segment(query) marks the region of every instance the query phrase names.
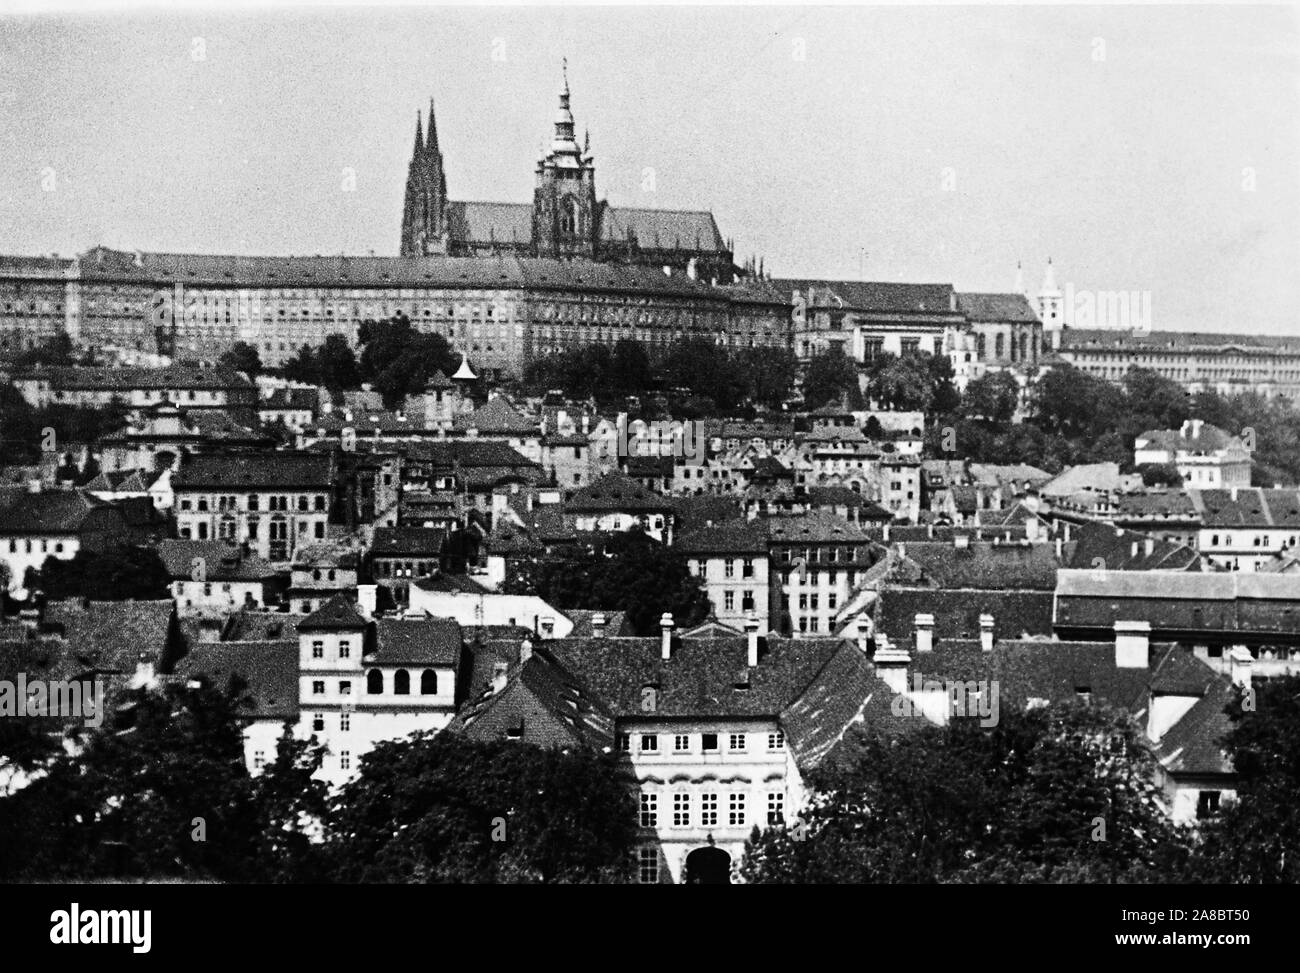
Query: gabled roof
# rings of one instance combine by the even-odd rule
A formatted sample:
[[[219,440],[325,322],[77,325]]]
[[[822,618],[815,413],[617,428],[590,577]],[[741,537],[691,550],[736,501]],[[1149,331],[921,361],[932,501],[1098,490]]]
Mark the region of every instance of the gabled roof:
[[[163,539],[155,548],[172,580],[205,580],[215,582],[238,581],[261,581],[280,572],[254,552],[244,552],[237,546],[221,541],[208,541]],[[201,579],[195,577],[195,560],[202,562],[203,574]]]
[[[470,414],[458,416],[453,420],[453,428],[459,431],[475,430],[481,435],[539,435],[539,425],[526,419],[501,396],[493,398]]]
[[[326,630],[341,631],[355,631],[364,630],[367,626],[367,622],[359,613],[354,603],[341,593],[332,597],[319,608],[297,623],[298,631]]]
[[[113,508],[112,504],[102,501],[79,490],[43,490],[39,493],[16,494],[12,502],[0,508],[0,534],[75,534],[79,532],[92,512]]]
[[[296,640],[242,642],[204,642],[194,645],[189,652],[175,667],[175,675],[184,679],[205,678],[215,687],[225,689],[233,677],[237,677],[247,684],[246,695],[252,705],[244,711],[245,718],[254,719],[295,721],[299,714],[299,646]]]
[[[400,665],[449,667],[454,670],[459,668],[462,648],[461,626],[452,618],[394,618],[380,617],[375,620],[376,648],[373,654],[365,657],[364,664],[389,666]]]
[[[401,556],[418,556],[435,557],[440,554],[448,532],[437,528],[401,527],[381,527],[375,529],[370,553],[372,557]]]
[[[565,501],[565,508],[571,512],[672,512],[673,506],[667,499],[621,473],[610,472],[591,483],[572,492]]]
[[[680,553],[688,555],[708,554],[766,555],[768,548],[767,532],[763,523],[758,521],[738,521],[701,528],[678,537],[673,546]]]
[[[958,293],[957,298],[958,308],[973,322],[985,322],[1036,323],[1039,319],[1025,295],[1017,293]]]

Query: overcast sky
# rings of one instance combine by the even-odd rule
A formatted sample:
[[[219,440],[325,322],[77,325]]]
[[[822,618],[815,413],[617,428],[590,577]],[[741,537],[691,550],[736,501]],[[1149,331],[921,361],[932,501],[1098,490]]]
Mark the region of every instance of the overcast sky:
[[[451,198],[529,202],[538,150],[549,136],[566,55],[578,129],[590,128],[598,192],[616,205],[711,209],[741,259],[756,252],[774,275],[951,283],[964,290],[1011,290],[1018,258],[1035,292],[1048,255],[1074,289],[1150,291],[1155,328],[1300,333],[1300,42],[1296,7],[945,7],[826,8],[575,8],[381,9],[167,14],[162,11],[0,20],[0,252],[73,254],[97,243],[127,249],[264,254],[395,253],[416,111],[434,95]]]

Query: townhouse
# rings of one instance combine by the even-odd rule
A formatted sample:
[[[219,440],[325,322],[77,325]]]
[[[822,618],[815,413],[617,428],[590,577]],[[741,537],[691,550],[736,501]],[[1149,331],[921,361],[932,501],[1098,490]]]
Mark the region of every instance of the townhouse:
[[[692,574],[699,578],[712,606],[712,615],[720,622],[742,632],[746,619],[754,619],[765,634],[770,626],[769,602],[771,587],[766,523],[762,521],[734,521],[696,530],[680,536],[673,546],[678,553],[686,557]]]

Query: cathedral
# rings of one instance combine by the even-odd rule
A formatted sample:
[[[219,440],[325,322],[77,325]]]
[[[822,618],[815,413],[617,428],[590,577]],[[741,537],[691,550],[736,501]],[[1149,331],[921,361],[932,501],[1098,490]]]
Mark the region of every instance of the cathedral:
[[[674,268],[705,282],[731,283],[740,272],[733,264],[733,247],[722,237],[711,212],[614,207],[597,197],[594,164],[588,137],[580,147],[576,138],[566,71],[550,148],[538,162],[532,203],[459,202],[448,199],[442,152],[438,143],[433,105],[431,101],[426,132],[418,115],[414,147],[407,178],[400,253],[404,257],[435,255],[460,256],[507,256],[586,260]]]

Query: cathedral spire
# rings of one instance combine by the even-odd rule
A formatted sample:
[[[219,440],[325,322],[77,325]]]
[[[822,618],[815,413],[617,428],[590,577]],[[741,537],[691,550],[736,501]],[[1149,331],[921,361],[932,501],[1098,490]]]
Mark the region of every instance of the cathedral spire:
[[[429,105],[428,124],[427,149],[431,152],[437,152],[438,148],[434,104],[434,100],[431,96]]]
[[[415,141],[413,155],[413,161],[419,158],[423,153],[423,141],[422,120],[419,112],[417,110],[417,126],[415,136]]]

